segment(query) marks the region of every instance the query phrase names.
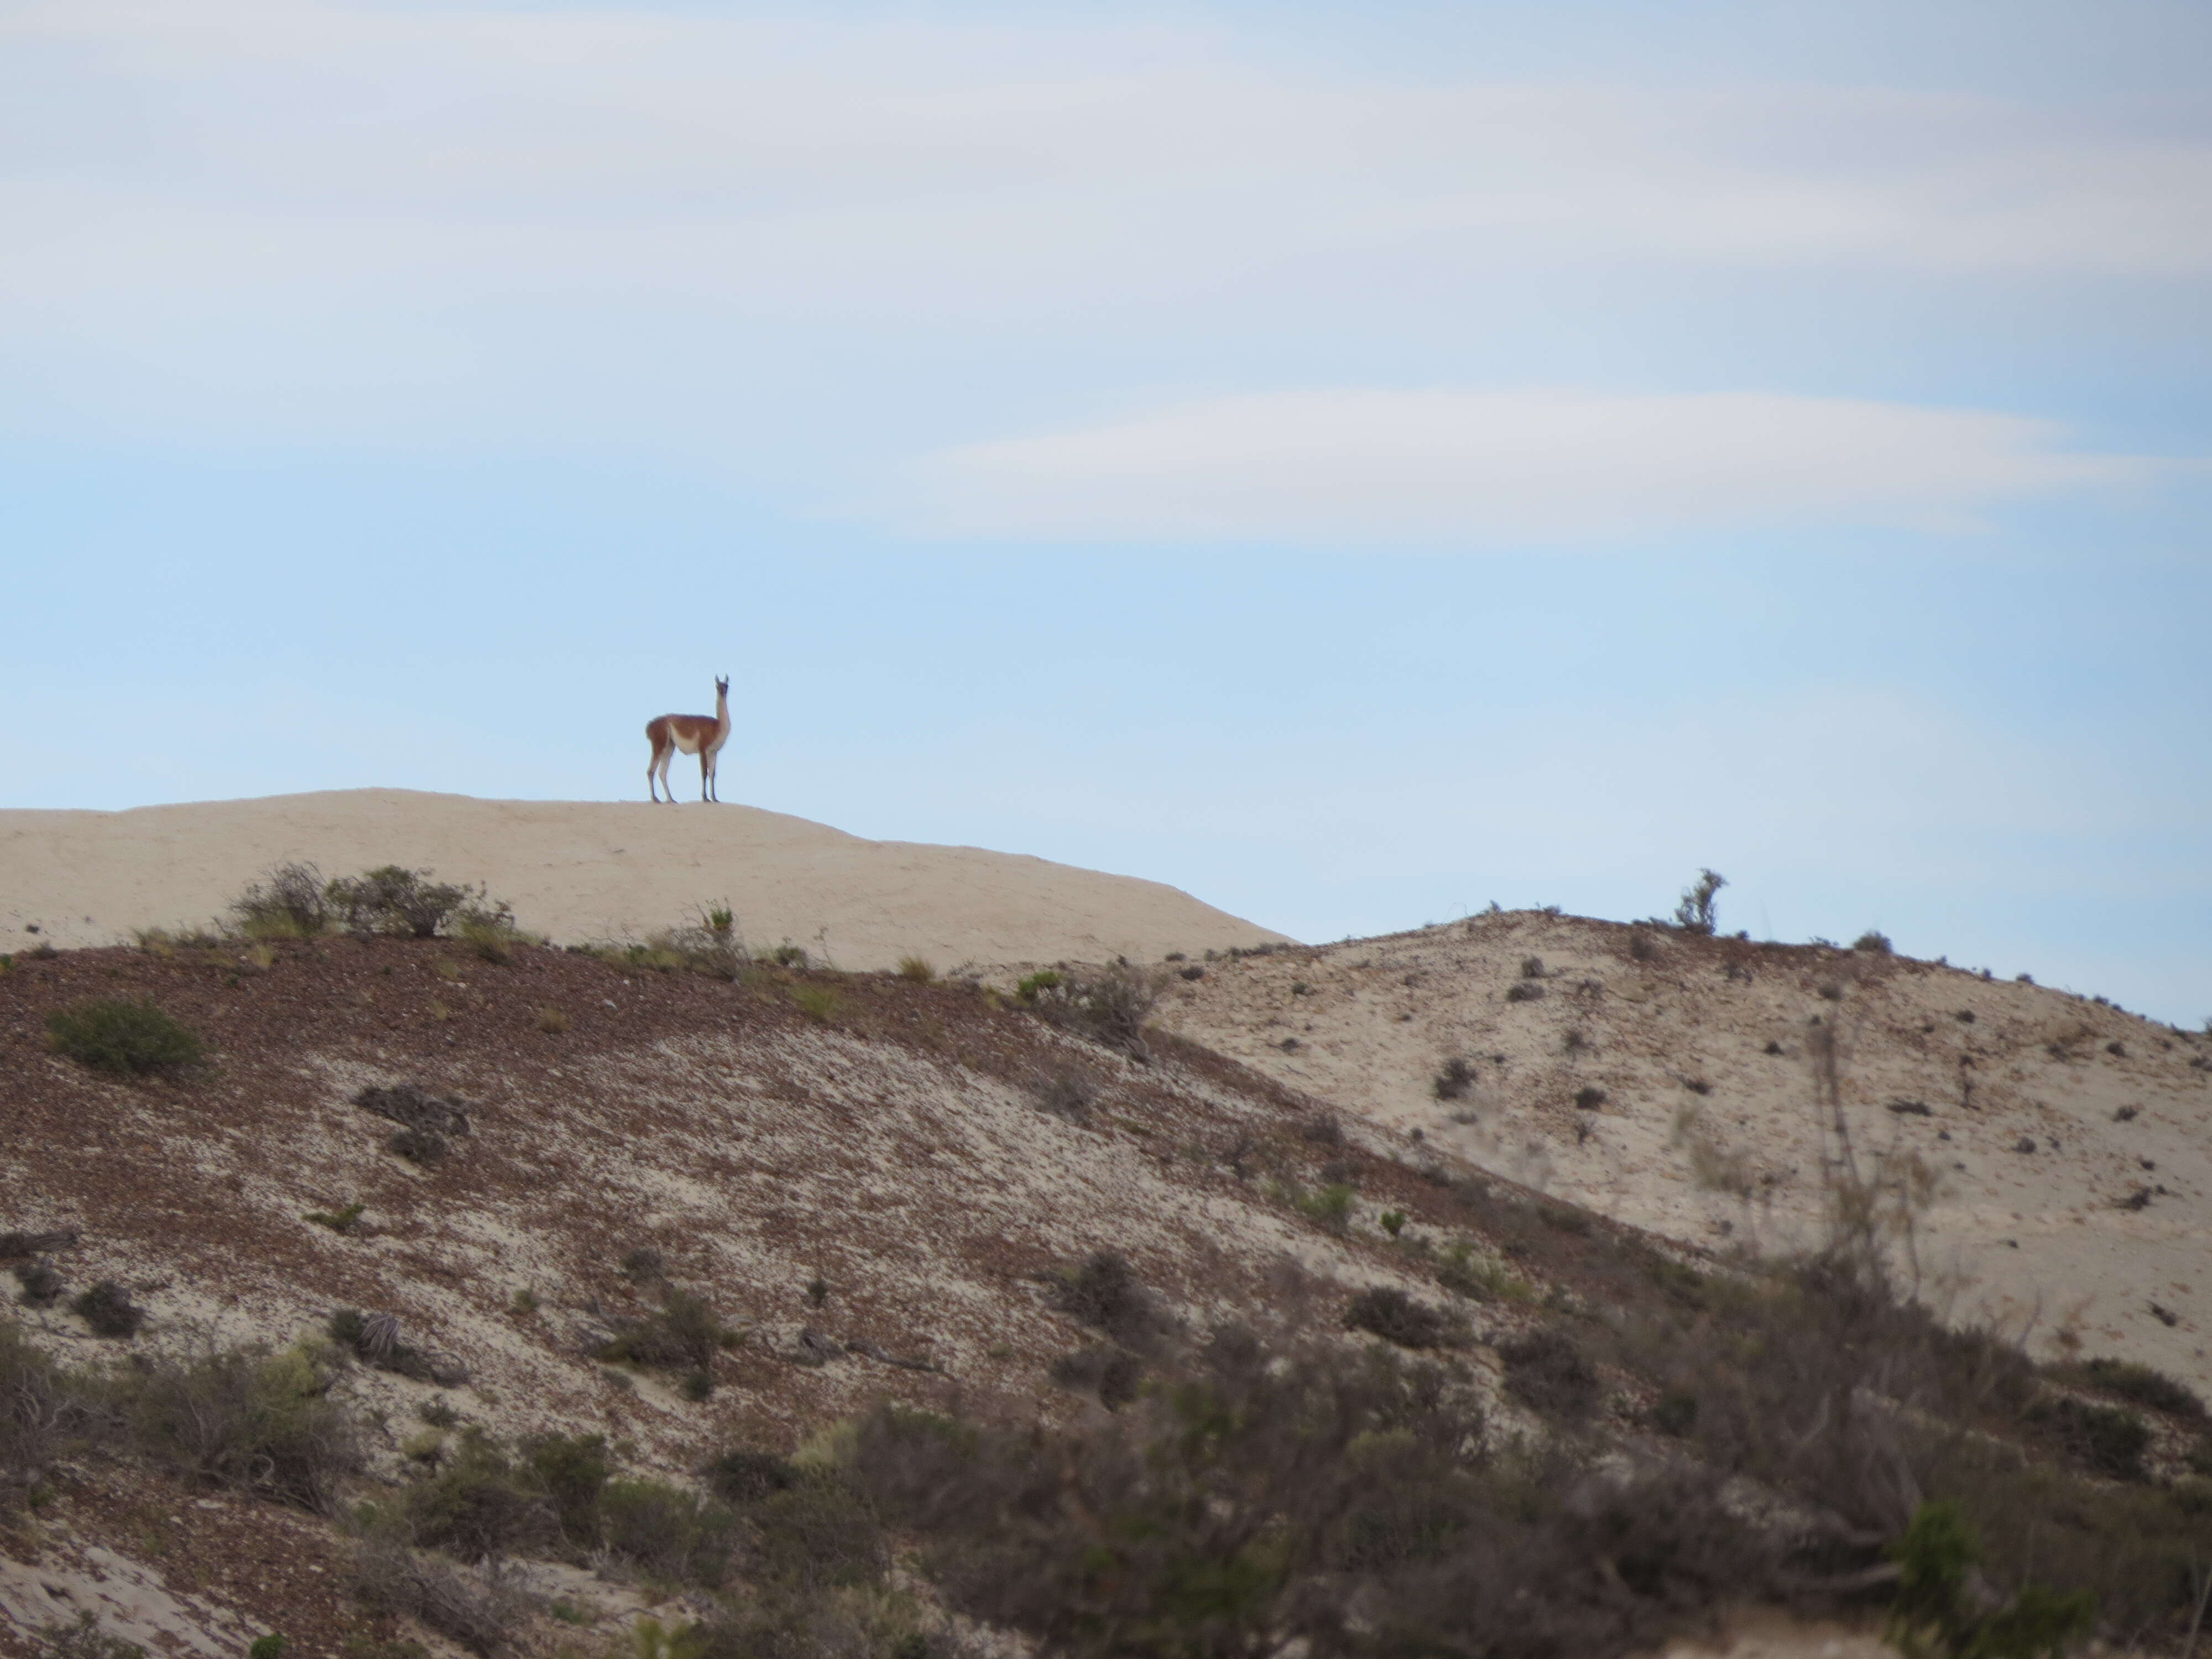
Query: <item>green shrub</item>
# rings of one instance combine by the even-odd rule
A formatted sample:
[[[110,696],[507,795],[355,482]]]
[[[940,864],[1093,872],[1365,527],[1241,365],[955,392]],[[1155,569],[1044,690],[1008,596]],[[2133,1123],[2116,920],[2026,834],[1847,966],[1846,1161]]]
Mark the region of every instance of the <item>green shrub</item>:
[[[204,1045],[198,1035],[151,1003],[97,999],[52,1012],[47,1017],[50,1046],[57,1052],[93,1068],[123,1076],[175,1074],[200,1065],[204,1056]]]
[[[247,1659],[281,1659],[288,1646],[287,1640],[281,1633],[269,1632],[255,1639],[249,1646]]]
[[[918,982],[929,982],[936,977],[934,967],[925,958],[917,955],[907,955],[901,958],[897,966],[898,975],[907,980]]]
[[[1049,1022],[1144,1061],[1151,1057],[1143,1030],[1170,976],[1167,972],[1146,969],[1124,959],[1095,972],[1043,970],[1023,979],[1017,987],[1017,998]]]
[[[880,1583],[889,1566],[889,1553],[883,1525],[869,1497],[840,1469],[813,1468],[804,1471],[798,1481],[756,1502],[748,1513],[754,1532],[753,1573],[770,1582],[809,1589]]]
[[[793,1486],[799,1477],[799,1472],[790,1462],[769,1453],[749,1449],[737,1449],[720,1454],[707,1464],[701,1473],[710,1490],[726,1502],[746,1505]]]
[[[1715,900],[1718,891],[1728,884],[1726,878],[1709,868],[1703,870],[1698,881],[1682,893],[1674,920],[1686,933],[1709,936],[1716,931]]]
[[[2058,1376],[2143,1407],[2188,1419],[2203,1419],[2208,1415],[2203,1400],[2184,1383],[2149,1365],[2112,1358],[2094,1358],[2077,1367],[2059,1367]]]
[[[1954,1501],[1925,1500],[1917,1508],[1903,1536],[1889,1549],[1899,1569],[1899,1586],[1889,1614],[1885,1637],[1911,1659],[2062,1659],[2067,1647],[2087,1632],[2094,1620],[2095,1598],[2087,1592],[2063,1595],[2031,1581],[2008,1601],[1993,1609],[1980,1608],[1969,1589],[1969,1574],[1981,1559],[1978,1540]]]
[[[2150,1442],[2149,1431],[2139,1415],[2131,1411],[2063,1397],[2043,1403],[2035,1412],[2036,1418],[2050,1426],[2069,1453],[2096,1471],[2118,1480],[2140,1480],[2142,1475],[2142,1458]]]
[[[559,1530],[572,1545],[589,1548],[598,1540],[599,1502],[613,1472],[605,1437],[598,1435],[568,1436],[547,1434],[524,1440],[520,1448],[524,1465],[552,1504]]]
[[[365,1202],[355,1200],[333,1212],[313,1211],[304,1212],[301,1218],[342,1236],[349,1235],[367,1208]]]
[[[841,1011],[841,1000],[836,991],[830,987],[803,984],[792,987],[789,994],[792,1003],[804,1017],[812,1023],[823,1024],[833,1024]]]
[[[553,1545],[563,1531],[558,1504],[528,1466],[518,1467],[496,1443],[477,1431],[465,1431],[442,1467],[405,1490],[400,1509],[412,1541],[468,1560],[542,1550]]]

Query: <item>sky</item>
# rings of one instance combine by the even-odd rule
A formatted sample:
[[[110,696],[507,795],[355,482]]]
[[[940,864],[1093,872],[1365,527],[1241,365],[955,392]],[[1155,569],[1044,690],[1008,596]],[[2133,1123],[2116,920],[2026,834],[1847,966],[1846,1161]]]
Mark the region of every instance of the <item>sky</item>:
[[[2149,0],[1486,4],[460,4],[427,0],[0,0],[0,807],[110,807],[375,785],[525,799],[643,799],[647,718],[711,708],[714,675],[733,680],[723,795],[874,837],[983,845],[1159,879],[1298,938],[1330,940],[1534,903],[1624,920],[1667,913],[1702,867],[1722,872],[1721,927],[1792,941],[1882,930],[1905,951],[2097,994],[2191,1027],[2212,1016],[2212,9]]]

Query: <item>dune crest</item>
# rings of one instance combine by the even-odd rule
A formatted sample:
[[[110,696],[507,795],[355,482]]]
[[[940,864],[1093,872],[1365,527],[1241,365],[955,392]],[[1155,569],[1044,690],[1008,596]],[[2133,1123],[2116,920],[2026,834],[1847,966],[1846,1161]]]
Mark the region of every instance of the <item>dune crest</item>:
[[[914,953],[945,969],[965,963],[1138,957],[1255,944],[1282,938],[1161,884],[978,848],[865,840],[805,819],[743,805],[656,807],[642,803],[501,801],[397,789],[363,789],[104,811],[0,811],[0,939],[11,950],[41,936],[64,949],[125,940],[135,929],[198,923],[219,915],[249,881],[279,860],[306,860],[334,875],[390,863],[434,869],[443,879],[481,884],[514,905],[520,925],[561,943],[636,935],[691,918],[703,903],[727,901],[753,944],[826,941],[835,963],[852,970],[887,968]]]

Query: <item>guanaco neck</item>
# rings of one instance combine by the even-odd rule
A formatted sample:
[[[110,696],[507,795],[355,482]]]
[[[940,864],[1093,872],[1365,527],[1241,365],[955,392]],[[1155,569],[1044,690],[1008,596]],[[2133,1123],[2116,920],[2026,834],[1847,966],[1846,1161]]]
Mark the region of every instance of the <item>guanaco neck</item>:
[[[718,690],[716,708],[717,736],[719,739],[726,736],[731,727],[731,719],[728,708],[726,690]]]

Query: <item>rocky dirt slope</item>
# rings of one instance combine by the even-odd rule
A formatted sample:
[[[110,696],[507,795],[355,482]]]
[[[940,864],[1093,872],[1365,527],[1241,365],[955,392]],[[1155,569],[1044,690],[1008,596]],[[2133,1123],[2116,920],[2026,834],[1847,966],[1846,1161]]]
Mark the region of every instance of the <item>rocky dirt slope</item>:
[[[1634,1224],[1697,1245],[1787,1248],[1810,1238],[1820,1206],[1823,1146],[1810,1060],[1823,1028],[1838,1035],[1844,1102],[1858,1157],[1917,1157],[1938,1184],[1920,1247],[1929,1288],[1966,1316],[2028,1329],[2039,1352],[2080,1341],[2212,1386],[2212,1038],[2068,994],[1873,951],[1762,944],[1534,912],[1510,912],[1393,936],[1217,961],[1163,1006],[1166,1026],[1375,1125]],[[1464,1062],[1462,1083],[1437,1083],[1453,1061]]]

